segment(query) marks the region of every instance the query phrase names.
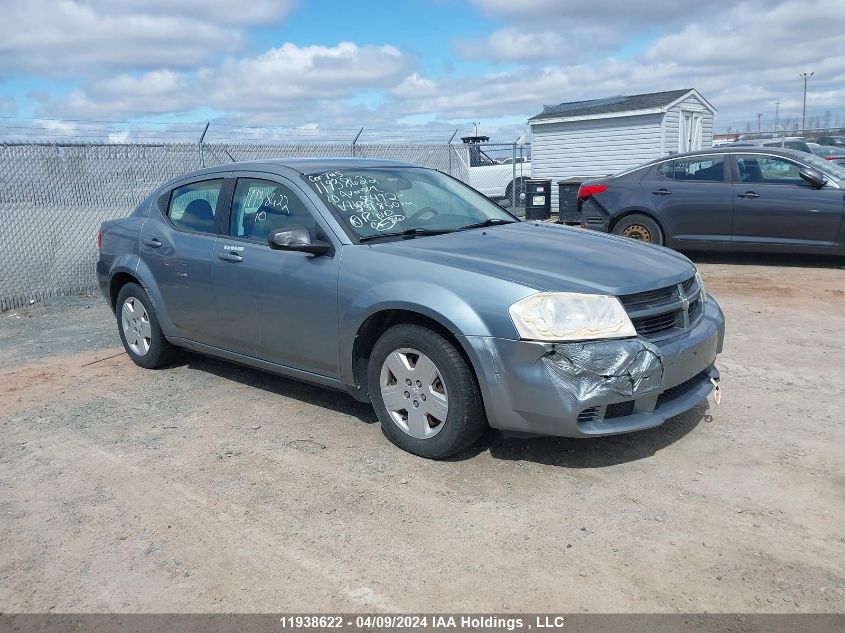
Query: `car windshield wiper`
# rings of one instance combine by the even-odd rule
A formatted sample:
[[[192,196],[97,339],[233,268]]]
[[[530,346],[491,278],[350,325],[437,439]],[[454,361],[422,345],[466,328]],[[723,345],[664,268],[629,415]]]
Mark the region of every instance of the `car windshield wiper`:
[[[517,220],[511,220],[499,218],[490,218],[485,221],[466,225],[457,228],[456,231],[460,231],[478,228],[482,228],[517,222]]]
[[[452,232],[455,229],[428,229],[416,227],[399,232],[393,232],[383,233],[361,237],[359,238],[359,242],[365,242],[381,238],[396,237],[410,237],[423,236],[440,235]]]

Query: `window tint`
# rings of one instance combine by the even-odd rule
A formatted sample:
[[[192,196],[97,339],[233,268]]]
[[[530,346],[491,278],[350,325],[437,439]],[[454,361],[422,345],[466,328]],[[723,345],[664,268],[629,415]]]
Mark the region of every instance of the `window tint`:
[[[657,173],[662,176],[670,179],[674,179],[674,161],[667,161],[661,165],[657,170]]]
[[[189,230],[210,233],[214,232],[214,215],[223,181],[222,179],[194,183],[177,188],[172,191],[167,215],[176,227]]]
[[[692,157],[688,159],[679,159],[665,163],[657,172],[662,175],[669,178],[673,178],[678,181],[719,182],[724,182],[724,166],[725,158],[723,154],[704,157]]]
[[[799,165],[785,159],[773,157],[749,155],[739,155],[737,159],[737,165],[741,182],[746,183],[779,184],[804,184],[803,180],[799,174]]]
[[[241,178],[237,180],[230,218],[229,235],[236,237],[241,237],[266,243],[271,233],[295,226],[304,226],[309,232],[312,239],[316,239],[317,226],[314,218],[297,195],[284,185],[269,181],[250,178]]]

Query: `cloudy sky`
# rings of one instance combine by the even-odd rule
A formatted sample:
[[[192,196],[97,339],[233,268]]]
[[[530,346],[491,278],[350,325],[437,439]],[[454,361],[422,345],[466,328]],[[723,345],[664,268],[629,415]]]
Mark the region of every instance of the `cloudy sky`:
[[[6,135],[32,127],[55,133],[96,134],[107,128],[141,134],[154,129],[192,130],[196,122],[212,120],[215,133],[242,134],[251,126],[275,126],[343,136],[348,129],[428,131],[432,134],[481,122],[480,130],[506,140],[524,128],[526,118],[540,111],[543,104],[689,87],[695,87],[718,108],[717,131],[756,129],[758,112],[764,128],[773,126],[777,101],[782,119],[800,120],[802,95],[801,72],[812,72],[807,110],[816,125],[845,123],[845,0],[437,0],[109,0],[2,0],[0,8],[0,119]]]

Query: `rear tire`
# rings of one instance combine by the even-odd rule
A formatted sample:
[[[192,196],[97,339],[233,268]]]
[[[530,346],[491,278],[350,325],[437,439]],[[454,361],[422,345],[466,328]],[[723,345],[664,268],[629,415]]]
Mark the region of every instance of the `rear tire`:
[[[614,234],[633,239],[662,246],[664,243],[664,235],[660,226],[655,220],[648,216],[641,214],[633,214],[623,218],[614,226],[613,231]]]
[[[469,447],[481,437],[487,425],[482,398],[472,370],[457,349],[446,339],[432,330],[414,324],[400,324],[389,329],[377,341],[370,356],[368,371],[368,387],[373,406],[380,421],[384,433],[392,443],[413,454],[432,459],[442,459]]]
[[[522,177],[517,177],[516,179],[509,183],[506,188],[505,197],[506,200],[512,200],[513,198],[514,186],[516,186],[516,206],[519,206],[520,202],[520,194],[525,192],[525,179]]]
[[[162,332],[150,300],[145,290],[137,283],[127,283],[121,289],[118,295],[115,309],[119,334],[125,350],[135,364],[148,369],[158,368],[172,362],[178,350],[167,341]]]

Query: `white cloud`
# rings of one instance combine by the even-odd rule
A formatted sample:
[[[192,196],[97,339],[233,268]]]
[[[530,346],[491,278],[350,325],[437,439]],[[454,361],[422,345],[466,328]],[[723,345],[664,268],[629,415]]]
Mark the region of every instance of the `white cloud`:
[[[538,30],[530,31],[509,27],[496,31],[486,38],[478,39],[459,39],[454,42],[453,46],[461,56],[467,59],[489,59],[506,62],[526,62],[578,54],[582,53],[563,33]]]
[[[416,71],[406,77],[397,85],[389,91],[391,95],[401,98],[419,98],[423,96],[436,93],[437,86],[434,81],[424,78]]]
[[[310,117],[315,103],[349,97],[361,91],[393,86],[410,70],[410,60],[393,46],[359,46],[347,41],[333,46],[298,46],[288,43],[253,57],[227,59],[216,67],[207,67],[195,72],[179,72],[171,70],[157,70],[135,75],[123,74],[107,79],[95,81],[63,98],[43,101],[40,114],[64,117],[126,117],[188,111],[201,107],[210,107],[233,113],[290,113]]]
[[[648,4],[648,12],[635,3],[601,0],[560,3],[554,0],[473,0],[486,11],[513,24],[490,35],[478,48],[486,59],[526,63],[515,70],[478,76],[446,77],[417,95],[395,94],[406,99],[393,105],[397,110],[416,114],[437,113],[445,120],[474,120],[522,113],[528,117],[540,111],[542,104],[689,87],[698,88],[719,110],[717,127],[740,126],[764,112],[764,126],[773,124],[775,102],[779,100],[781,121],[800,115],[802,88],[799,72],[817,71],[809,86],[808,111],[823,115],[825,109],[832,109],[845,119],[845,58],[831,52],[845,50],[845,37],[840,26],[845,22],[845,2],[834,0],[745,1],[719,8],[726,3],[690,3],[671,1]],[[635,55],[619,53],[628,38],[641,37],[650,28],[641,24],[648,18],[667,32]],[[626,31],[608,53],[599,34],[604,27]],[[567,56],[564,48],[574,42],[587,48],[589,59],[579,52]],[[479,57],[478,53],[461,48],[469,43],[460,41],[456,46],[468,57]],[[566,33],[569,43],[562,43],[550,34]]]
[[[36,73],[50,76],[101,75],[114,68],[147,69],[165,66],[191,67],[216,54],[237,51],[244,45],[244,26],[275,23],[286,15],[292,5],[289,1],[259,0],[241,4],[228,0],[20,0],[3,0],[3,36],[0,40],[0,72]]]
[[[211,102],[216,106],[243,111],[268,110],[284,103],[306,99],[336,98],[350,96],[360,91],[386,87],[399,80],[409,69],[409,59],[393,46],[359,46],[351,42],[342,42],[334,46],[309,46],[301,47],[288,43],[257,56],[240,59],[227,59],[219,69],[202,73],[202,81],[206,85]]]
[[[43,101],[41,114],[61,117],[112,118],[212,109],[222,112],[227,120],[259,125],[312,126],[306,129],[387,125],[414,120],[439,125],[477,120],[512,121],[538,113],[542,104],[689,87],[698,88],[719,110],[717,128],[736,127],[764,112],[764,125],[772,123],[775,101],[780,101],[781,119],[800,115],[801,87],[798,72],[814,71],[807,111],[822,114],[827,108],[845,117],[845,59],[837,52],[845,49],[845,3],[840,0],[715,0],[707,3],[666,0],[644,5],[606,0],[560,2],[556,0],[472,0],[476,4],[504,25],[479,41],[462,40],[454,44],[465,56],[506,62],[508,71],[437,76],[421,70],[415,58],[389,44],[379,46],[342,42],[333,46],[284,44],[257,54],[217,59],[201,46],[192,51],[204,60],[183,66],[182,59],[163,59],[174,53],[172,48],[150,53],[131,73],[118,70],[93,79],[66,97]],[[113,0],[110,11],[92,18],[101,22],[118,13],[165,20],[188,26],[213,11],[200,12],[201,0]],[[97,51],[106,36],[100,33],[92,46],[66,42],[49,29],[37,36],[54,55],[65,56],[74,64],[95,63],[97,55],[108,56],[113,67],[128,61],[141,40],[129,38],[126,54],[114,46]],[[243,25],[280,19],[286,12],[267,0],[258,0],[229,20],[202,18],[210,42],[222,30],[233,29],[233,47]],[[207,0],[222,11],[238,12],[218,0]],[[11,44],[0,40],[0,61]],[[82,3],[68,1],[63,4],[81,11]],[[33,0],[35,8],[46,6],[47,0]],[[648,40],[658,27],[663,35]]]

